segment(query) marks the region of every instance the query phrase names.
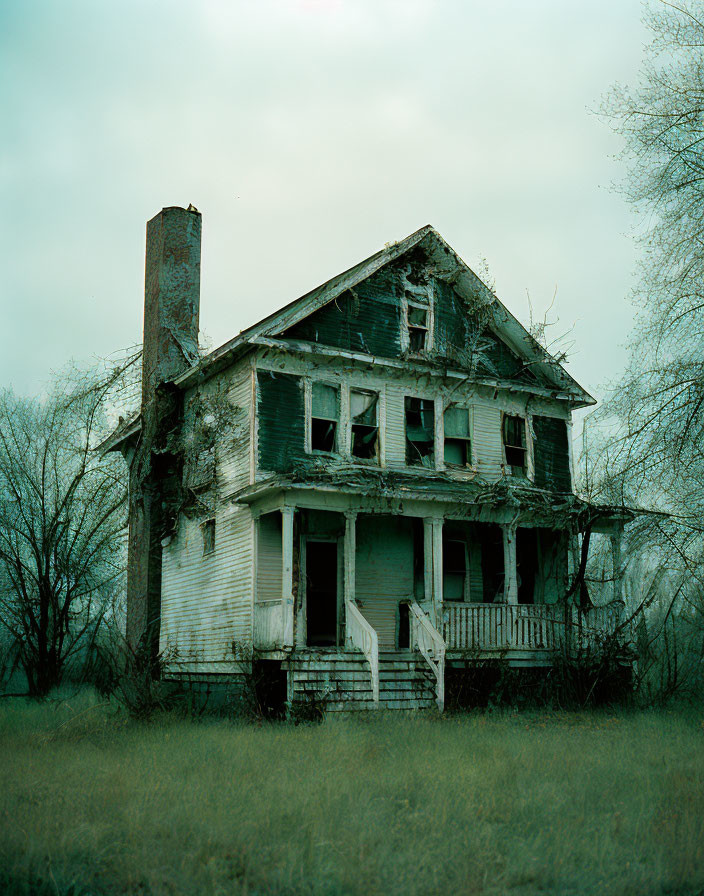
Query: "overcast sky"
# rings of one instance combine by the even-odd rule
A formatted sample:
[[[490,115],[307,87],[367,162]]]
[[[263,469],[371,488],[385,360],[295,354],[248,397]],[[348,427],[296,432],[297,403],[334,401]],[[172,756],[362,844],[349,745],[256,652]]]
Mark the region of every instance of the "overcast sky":
[[[141,341],[145,222],[163,206],[195,204],[203,214],[201,325],[213,348],[265,315],[390,242],[430,222],[472,267],[486,257],[500,299],[524,322],[528,320],[527,289],[539,317],[553,298],[563,328],[575,324],[569,371],[599,398],[604,381],[619,374],[632,315],[629,297],[638,258],[631,239],[632,212],[609,184],[622,176],[618,138],[591,112],[615,81],[635,83],[647,35],[641,25],[641,0],[492,0],[289,0],[169,2],[0,0],[0,253],[3,320],[0,383],[25,393],[37,393],[70,358],[83,363]]]

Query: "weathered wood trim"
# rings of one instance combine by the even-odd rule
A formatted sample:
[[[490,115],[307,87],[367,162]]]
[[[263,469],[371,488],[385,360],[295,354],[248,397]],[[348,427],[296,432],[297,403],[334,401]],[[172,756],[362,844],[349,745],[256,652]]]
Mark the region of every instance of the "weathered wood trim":
[[[388,369],[412,373],[416,377],[423,376],[468,381],[467,371],[449,368],[444,365],[434,366],[432,361],[425,362],[415,359],[398,360],[340,348],[330,348],[317,343],[310,343],[261,336],[251,338],[252,343],[263,348],[273,349],[285,355],[318,356],[322,358],[343,359],[358,362],[366,368],[372,365],[378,370]],[[562,402],[569,402],[576,408],[584,405],[574,394],[533,384],[499,378],[472,376],[471,383],[493,389],[498,388],[509,393],[518,393],[524,395],[534,395]]]
[[[440,517],[433,517],[431,521],[432,533],[432,600],[434,611],[434,624],[437,629],[442,626],[443,612],[443,529],[444,519]]]
[[[508,524],[510,525],[502,525],[504,550],[504,602],[510,604],[518,604],[518,598],[516,543],[517,526]]]
[[[281,511],[282,517],[282,605],[284,618],[283,631],[283,647],[293,647],[293,618],[294,610],[293,587],[293,524],[295,510],[293,506],[284,506]]]

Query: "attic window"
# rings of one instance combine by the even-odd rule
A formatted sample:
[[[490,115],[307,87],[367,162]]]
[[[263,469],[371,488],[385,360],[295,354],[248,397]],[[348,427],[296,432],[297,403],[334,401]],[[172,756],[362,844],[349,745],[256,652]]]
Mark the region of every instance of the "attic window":
[[[359,390],[350,390],[351,442],[351,453],[353,457],[361,459],[378,459],[378,393]]]
[[[428,284],[414,284],[407,280],[407,287],[405,291],[406,317],[407,346],[410,353],[417,354],[428,351],[431,347],[432,299]]]
[[[519,470],[526,470],[526,422],[524,417],[517,415],[503,415],[503,440],[506,464]]]
[[[469,409],[456,406],[450,406],[444,412],[444,461],[447,466],[454,467],[469,467],[472,463],[471,430],[471,413]]]
[[[311,419],[311,451],[331,453],[337,451],[337,433],[339,418],[339,388],[320,383],[313,383],[312,388]]]
[[[215,550],[215,519],[206,520],[202,525],[203,547],[203,555],[212,554]]]
[[[434,401],[412,397],[405,397],[406,452],[406,461],[408,465],[414,466],[433,467],[434,463]]]

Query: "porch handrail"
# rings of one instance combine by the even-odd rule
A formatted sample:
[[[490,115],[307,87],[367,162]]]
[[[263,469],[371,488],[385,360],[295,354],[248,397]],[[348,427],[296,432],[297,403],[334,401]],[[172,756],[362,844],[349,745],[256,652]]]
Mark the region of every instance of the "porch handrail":
[[[445,684],[444,679],[446,643],[442,636],[433,625],[427,615],[421,608],[417,602],[410,600],[408,604],[412,620],[412,644],[417,646],[436,677],[436,702],[441,712],[444,708]]]
[[[370,666],[373,699],[375,703],[379,703],[379,660],[378,637],[376,630],[372,627],[355,602],[349,600],[346,604],[346,641],[363,652]]]

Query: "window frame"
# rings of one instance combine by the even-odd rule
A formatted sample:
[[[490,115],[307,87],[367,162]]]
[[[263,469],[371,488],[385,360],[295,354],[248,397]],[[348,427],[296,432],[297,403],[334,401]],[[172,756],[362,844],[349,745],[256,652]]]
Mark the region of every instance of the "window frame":
[[[437,436],[438,428],[438,403],[436,398],[426,398],[422,396],[404,394],[403,399],[403,416],[404,436],[405,466],[412,469],[434,470],[438,469],[438,440]],[[408,449],[410,441],[408,436],[407,403],[410,401],[424,402],[432,406],[433,416],[432,438],[427,442],[432,446],[431,463],[427,466],[421,463],[413,463],[409,461],[409,453]]]
[[[401,281],[404,288],[402,299],[402,311],[401,346],[403,351],[414,357],[423,357],[429,354],[434,349],[434,333],[435,299],[432,278],[423,286],[411,283],[406,273]],[[416,308],[426,313],[426,326],[411,323],[409,309]],[[425,333],[425,343],[423,348],[419,350],[412,347],[411,331],[421,332]]]
[[[529,478],[530,464],[530,432],[527,414],[511,413],[507,411],[503,411],[501,417],[501,434],[502,452],[504,467],[510,469],[512,475],[522,474]],[[511,418],[522,420],[523,424],[523,440],[524,444],[521,446],[507,444],[506,437],[506,421]],[[506,448],[513,451],[523,450],[523,463],[520,467],[514,464],[509,463]]]
[[[306,417],[305,428],[305,453],[318,456],[328,457],[341,454],[341,448],[343,388],[341,383],[322,379],[305,378],[305,399],[304,404]],[[337,406],[338,410],[337,419],[313,415],[313,389],[315,385],[321,385],[337,390]],[[313,447],[312,442],[313,419],[335,423],[335,428],[333,449],[329,451]]]
[[[453,402],[443,407],[442,424],[442,433],[443,467],[452,472],[457,472],[475,469],[474,446],[474,411],[471,405],[466,406],[455,402]],[[445,430],[445,415],[449,409],[461,410],[467,412],[468,436],[447,436]],[[453,441],[460,441],[465,443],[465,452],[468,460],[463,464],[458,464],[448,461],[446,456],[445,449],[448,440]]]
[[[377,466],[381,465],[382,451],[381,424],[381,412],[382,394],[381,390],[348,385],[347,390],[347,403],[349,423],[346,446],[350,457],[354,462],[360,462]],[[370,457],[360,457],[354,453],[354,426],[364,426],[371,428],[370,424],[355,424],[352,409],[352,397],[353,393],[376,396],[375,411],[376,422],[375,426],[376,431],[375,454]]]

